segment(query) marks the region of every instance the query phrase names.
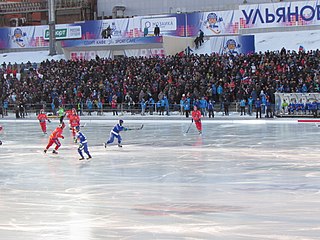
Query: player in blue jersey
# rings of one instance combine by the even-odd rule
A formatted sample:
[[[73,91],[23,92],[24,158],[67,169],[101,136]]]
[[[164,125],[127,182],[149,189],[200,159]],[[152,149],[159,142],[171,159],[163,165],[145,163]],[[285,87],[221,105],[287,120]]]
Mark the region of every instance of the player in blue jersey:
[[[88,156],[87,159],[91,159],[92,157],[89,152],[88,147],[87,139],[85,135],[81,132],[80,131],[80,126],[76,126],[75,128],[76,132],[76,139],[78,140],[79,144],[78,153],[80,154],[81,158],[78,160],[84,160],[84,157],[82,151],[84,151],[87,155]]]
[[[120,132],[123,131],[127,131],[128,129],[123,126],[123,122],[124,122],[123,120],[119,120],[119,123],[115,125],[111,131],[110,132],[110,136],[107,142],[105,144],[104,142],[105,149],[107,145],[113,143],[115,136],[118,140],[118,147],[122,147],[121,143],[122,139],[120,135]]]

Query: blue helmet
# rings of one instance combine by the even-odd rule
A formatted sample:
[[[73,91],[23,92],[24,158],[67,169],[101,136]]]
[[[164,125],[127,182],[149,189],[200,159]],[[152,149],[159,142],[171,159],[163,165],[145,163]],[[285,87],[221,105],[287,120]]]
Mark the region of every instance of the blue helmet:
[[[124,121],[121,119],[119,121],[120,126],[122,126],[122,125]]]
[[[75,129],[76,131],[80,131],[80,126],[76,126]]]
[[[209,13],[207,17],[208,22],[209,20],[210,19],[217,19],[217,15],[214,13]]]
[[[225,43],[228,45],[236,45],[236,41],[234,39],[230,39]]]
[[[16,28],[14,31],[14,35],[22,35],[22,30],[20,28]]]

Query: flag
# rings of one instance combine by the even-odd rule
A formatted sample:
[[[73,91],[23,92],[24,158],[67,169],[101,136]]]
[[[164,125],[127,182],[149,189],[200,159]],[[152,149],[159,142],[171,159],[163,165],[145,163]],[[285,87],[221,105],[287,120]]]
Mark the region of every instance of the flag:
[[[301,44],[299,47],[299,52],[304,51],[306,50],[304,48]]]

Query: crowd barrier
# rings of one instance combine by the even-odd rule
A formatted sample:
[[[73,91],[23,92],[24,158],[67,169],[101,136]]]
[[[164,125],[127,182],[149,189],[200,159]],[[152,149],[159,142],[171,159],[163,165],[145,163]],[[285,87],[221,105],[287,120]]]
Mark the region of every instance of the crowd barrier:
[[[158,107],[157,104],[147,105],[144,111],[142,109],[140,104],[129,105],[126,103],[119,103],[116,108],[112,108],[110,104],[103,104],[102,108],[98,108],[95,104],[91,109],[84,105],[80,108],[75,105],[69,104],[62,105],[66,111],[75,108],[80,115],[102,115],[105,113],[116,113],[120,114],[125,112],[133,114],[140,114],[144,115],[161,114],[166,115],[167,113],[174,112],[182,112],[181,104],[170,104],[168,108],[164,107],[164,108]],[[7,110],[3,109],[4,115],[7,111],[7,113],[13,113],[20,114],[22,113],[26,115],[31,114],[35,114],[37,115],[42,108],[49,116],[55,116],[58,108],[53,109],[50,104],[26,104],[22,105],[14,104],[9,104]],[[229,107],[229,112],[238,112],[240,108],[238,103],[232,102]],[[214,110],[220,112],[224,112],[222,103],[216,103]]]

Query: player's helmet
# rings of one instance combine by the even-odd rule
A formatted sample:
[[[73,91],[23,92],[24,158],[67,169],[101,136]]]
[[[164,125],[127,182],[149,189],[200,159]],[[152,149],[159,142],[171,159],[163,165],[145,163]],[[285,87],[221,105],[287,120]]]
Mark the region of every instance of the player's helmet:
[[[72,108],[72,112],[73,114],[77,114],[77,112],[75,108]]]
[[[61,125],[60,123],[58,127],[63,129],[65,126],[64,122],[61,123]]]
[[[210,19],[217,19],[217,15],[214,13],[209,13],[207,17],[208,22],[209,20]]]
[[[18,35],[22,36],[23,34],[22,35],[22,30],[19,28],[17,28],[14,30],[14,34],[15,36]]]
[[[226,42],[227,46],[232,45],[236,45],[236,43],[234,39],[230,39]]]
[[[75,129],[76,131],[80,131],[80,126],[76,126]]]
[[[41,114],[44,113],[44,109],[41,109],[40,112]]]
[[[124,121],[121,119],[119,121],[120,126],[122,126],[122,125]]]

